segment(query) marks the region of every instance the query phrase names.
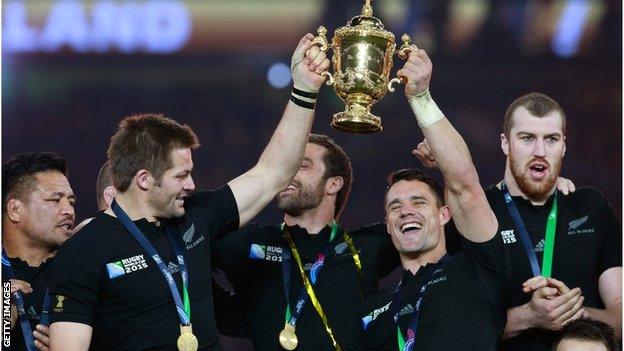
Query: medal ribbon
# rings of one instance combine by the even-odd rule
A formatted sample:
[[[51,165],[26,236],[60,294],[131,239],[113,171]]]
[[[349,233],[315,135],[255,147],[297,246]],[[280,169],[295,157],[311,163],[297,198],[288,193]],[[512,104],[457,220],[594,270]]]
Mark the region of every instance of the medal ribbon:
[[[21,291],[17,291],[12,294],[13,300],[16,305],[18,313],[18,318],[22,332],[26,349],[29,351],[35,351],[33,332],[26,312],[24,300]],[[46,287],[42,309],[40,324],[48,325],[49,320],[48,315],[50,300],[48,294],[48,290]],[[11,266],[10,261],[4,249],[2,249],[2,264],[5,268],[5,271],[8,279],[16,279],[14,272]]]
[[[416,299],[416,302],[413,313],[408,326],[407,333],[407,341],[405,341],[398,322],[399,318],[400,305],[400,295],[402,283],[401,281],[395,290],[395,296],[391,304],[394,306],[394,320],[397,325],[397,342],[399,351],[410,351],[412,350],[416,340],[416,333],[419,320],[419,316],[422,310],[424,296],[428,286],[428,283],[437,270],[442,269],[450,259],[449,255],[445,254],[431,269],[419,290],[419,293]]]
[[[290,254],[285,251],[282,262],[284,281],[284,285],[287,302],[286,317],[285,315],[286,323],[294,328],[299,317],[302,311],[308,296],[322,320],[325,328],[331,340],[335,350],[341,350],[334,336],[325,314],[320,303],[317,298],[315,293],[313,287],[317,280],[313,278],[311,283],[305,273],[299,253],[286,226],[282,223],[281,228],[296,262],[303,281],[304,287],[299,295],[296,306],[295,313],[291,315],[289,299],[290,281]],[[327,255],[329,245],[335,238],[337,231],[337,223],[334,221],[329,239],[313,266],[319,265],[318,273],[324,264],[324,260]],[[349,248],[353,252],[358,250]],[[359,254],[357,260],[359,263]]]
[[[166,228],[166,233],[172,245],[179,264],[179,268],[181,273],[183,285],[183,301],[178,290],[175,280],[150,242],[145,237],[141,231],[114,199],[110,207],[126,229],[130,232],[140,245],[144,249],[157,265],[167,282],[174,300],[181,325],[186,326],[190,325],[190,317],[191,315],[190,302],[188,295],[188,273],[179,243],[167,225]]]
[[[518,231],[524,248],[530,262],[532,271],[534,276],[540,275],[547,278],[552,276],[552,265],[554,253],[554,245],[556,229],[558,207],[556,193],[549,213],[546,225],[545,242],[541,271],[538,261],[532,242],[517,207],[510,194],[504,181],[500,184],[502,189],[508,211],[513,222]]]

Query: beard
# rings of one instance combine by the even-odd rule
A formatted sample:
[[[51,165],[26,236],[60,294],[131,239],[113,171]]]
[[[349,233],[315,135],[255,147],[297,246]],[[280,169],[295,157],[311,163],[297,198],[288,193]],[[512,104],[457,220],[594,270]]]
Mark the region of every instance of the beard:
[[[298,187],[295,193],[289,195],[277,197],[277,206],[280,211],[292,217],[297,217],[304,213],[304,211],[318,207],[323,198],[324,192],[324,182],[320,182],[314,189],[297,184],[293,182],[294,185]]]
[[[185,213],[184,207],[180,208],[176,206],[175,200],[178,194],[165,194],[161,188],[155,188],[152,196],[148,197],[147,201],[149,205],[155,212],[156,218],[169,219],[178,218],[182,217]]]
[[[548,197],[548,196],[555,186],[560,172],[562,163],[560,158],[555,164],[550,164],[547,170],[547,174],[542,180],[536,181],[531,178],[529,169],[515,160],[512,153],[509,153],[510,167],[512,175],[521,192],[531,199],[536,200],[542,200]],[[529,163],[533,161],[532,159]]]

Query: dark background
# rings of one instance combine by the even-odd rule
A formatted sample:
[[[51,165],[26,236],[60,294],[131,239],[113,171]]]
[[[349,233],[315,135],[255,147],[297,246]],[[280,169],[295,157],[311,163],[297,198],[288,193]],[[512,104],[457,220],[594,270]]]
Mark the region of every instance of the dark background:
[[[70,44],[54,49],[23,49],[5,46],[7,31],[3,30],[2,75],[2,160],[22,151],[54,150],[67,159],[70,167],[69,179],[78,198],[76,207],[78,221],[96,212],[95,185],[98,169],[105,160],[108,141],[121,118],[134,113],[157,112],[191,125],[203,144],[194,154],[195,169],[193,175],[199,190],[221,185],[253,166],[276,125],[290,94],[290,85],[277,90],[267,82],[267,69],[276,62],[289,63],[291,53],[301,35],[323,24],[331,33],[359,11],[360,1],[292,1],[288,0],[210,1],[171,1],[188,9],[193,27],[189,41],[174,52],[154,54],[140,48],[126,53],[112,45],[106,50],[78,50]],[[468,142],[483,185],[493,184],[503,177],[504,161],[499,139],[504,112],[514,97],[537,90],[557,99],[568,115],[567,149],[562,174],[580,185],[594,185],[603,191],[621,218],[622,163],[622,46],[621,1],[493,1],[477,0],[421,1],[374,1],[375,13],[399,39],[402,32],[411,33],[416,43],[428,50],[435,66],[430,90],[438,104]],[[321,91],[313,131],[330,135],[347,151],[353,162],[355,176],[352,196],[341,220],[348,228],[383,219],[382,201],[386,175],[396,169],[421,165],[410,151],[423,139],[401,90],[387,96],[372,108],[383,119],[384,132],[367,136],[343,134],[329,128],[331,114],[341,111],[344,105],[327,86]],[[8,5],[25,8],[30,29],[44,34],[54,8],[62,2],[37,0],[30,2],[3,1],[4,23],[18,12],[7,11]],[[583,28],[574,48],[565,52],[553,44],[564,17],[571,28]],[[274,205],[270,205],[257,217],[260,222],[281,221]],[[565,15],[565,6],[588,5],[592,16]],[[85,1],[84,11],[87,27],[96,18],[91,7],[99,1]],[[115,5],[146,4],[142,1],[116,1]],[[395,59],[395,67],[403,64]]]

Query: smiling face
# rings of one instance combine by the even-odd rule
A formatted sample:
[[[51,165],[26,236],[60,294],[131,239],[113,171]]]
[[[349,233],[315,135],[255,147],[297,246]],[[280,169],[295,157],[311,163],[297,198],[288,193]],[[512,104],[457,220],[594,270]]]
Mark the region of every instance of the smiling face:
[[[33,190],[22,204],[22,210],[19,215],[18,225],[23,228],[22,232],[33,242],[46,247],[57,248],[72,235],[75,218],[74,206],[75,198],[73,191],[65,175],[57,171],[48,171],[35,174],[35,180],[36,184]]]
[[[190,148],[176,148],[171,151],[170,155],[172,163],[172,167],[165,171],[162,176],[160,183],[149,189],[150,193],[148,197],[148,204],[154,210],[155,217],[162,218],[177,218],[183,216],[185,212],[184,203],[186,198],[195,188],[191,173],[193,166]]]
[[[386,196],[386,215],[387,231],[391,236],[394,246],[401,255],[406,256],[418,255],[432,250],[442,243],[443,227],[450,219],[448,207],[439,205],[432,189],[427,184],[417,180],[400,180],[392,185],[389,189]]]
[[[554,189],[561,167],[566,148],[563,132],[563,118],[559,112],[554,111],[543,117],[537,117],[533,115],[524,107],[519,107],[512,113],[513,124],[508,136],[502,135],[502,150],[508,158],[506,167],[513,177],[520,190],[530,199],[541,200],[548,196]]]
[[[325,175],[325,165],[323,159],[326,149],[318,144],[308,143],[306,148],[302,165],[288,187],[277,194],[277,204],[280,211],[294,217],[300,216],[304,211],[316,208],[322,201],[325,194],[325,186],[326,182]]]

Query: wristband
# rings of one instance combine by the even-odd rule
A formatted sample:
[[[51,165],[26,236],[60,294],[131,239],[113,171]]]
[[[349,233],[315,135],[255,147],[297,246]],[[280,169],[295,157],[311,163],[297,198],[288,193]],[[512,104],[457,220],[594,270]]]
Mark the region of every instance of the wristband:
[[[435,102],[432,98],[428,89],[421,93],[416,96],[409,99],[409,103],[415,115],[418,122],[420,128],[425,128],[440,120],[444,118],[444,115]]]
[[[318,93],[309,92],[303,91],[294,87],[293,87],[290,100],[297,105],[301,107],[313,110],[315,108],[316,98],[318,97]]]
[[[318,93],[315,93],[303,91],[294,87],[293,86],[292,93],[293,94],[298,95],[298,96],[307,98],[316,99],[317,99],[318,95]]]
[[[315,103],[311,102],[308,102],[300,99],[294,95],[291,95],[290,101],[301,107],[308,109],[312,109],[312,111],[315,107]]]

